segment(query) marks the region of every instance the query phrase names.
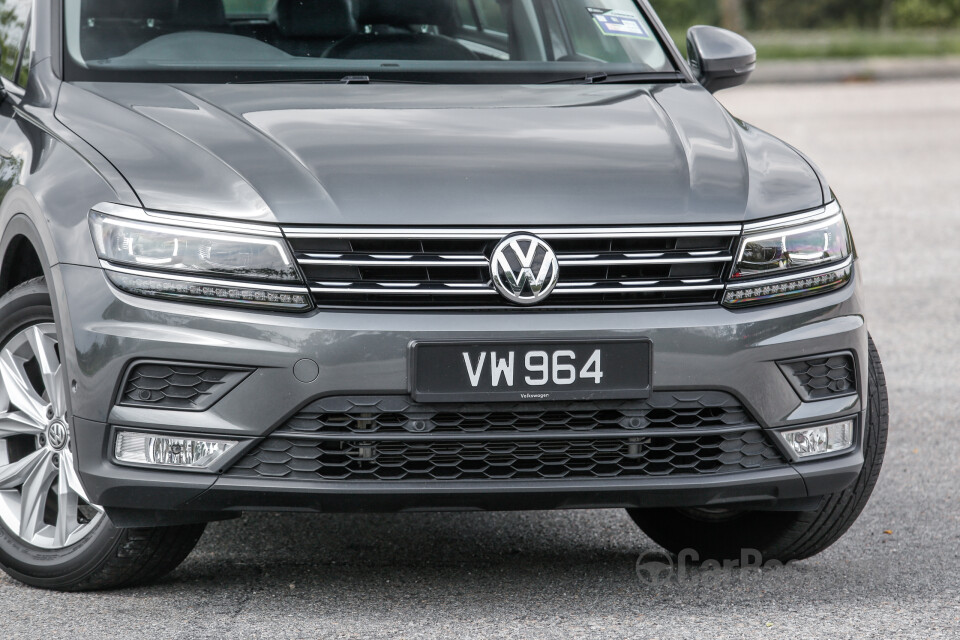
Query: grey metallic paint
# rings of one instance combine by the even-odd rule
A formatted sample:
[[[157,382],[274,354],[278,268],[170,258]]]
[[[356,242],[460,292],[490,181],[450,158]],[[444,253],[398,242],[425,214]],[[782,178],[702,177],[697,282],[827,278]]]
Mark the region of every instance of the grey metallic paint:
[[[823,206],[823,193],[815,173],[805,160],[777,139],[733,119],[703,88],[695,85],[422,86],[368,85],[266,85],[183,85],[87,83],[63,86],[56,114],[61,122],[107,156],[132,185],[148,209],[287,224],[414,225],[449,224],[453,211],[460,220],[492,225],[632,224],[738,222]]]
[[[90,240],[86,212],[102,202],[214,217],[292,225],[491,225],[504,226],[738,223],[818,208],[832,198],[820,172],[787,144],[730,116],[706,90],[696,84],[515,86],[292,85],[178,86],[138,84],[63,84],[57,77],[57,24],[49,0],[37,0],[38,37],[30,82],[23,93],[10,86],[0,108],[0,223],[3,251],[17,234],[27,236],[41,253],[59,319],[64,362],[77,388],[71,395],[81,475],[92,498],[110,507],[197,508],[252,507],[347,508],[350,499],[306,500],[302,488],[239,486],[210,475],[120,467],[108,461],[110,424],[181,432],[231,434],[251,443],[320,394],[407,393],[406,354],[411,340],[625,337],[650,337],[656,348],[654,384],[663,389],[723,388],[738,395],[766,428],[863,412],[863,395],[837,403],[801,403],[774,361],[833,350],[852,350],[866,371],[867,337],[858,283],[816,298],[741,311],[720,308],[527,313],[314,313],[294,316],[161,302],[122,294],[107,283]],[[543,506],[592,506],[673,500],[684,501],[818,496],[846,485],[863,463],[859,450],[849,456],[767,474],[700,484],[686,492],[656,482],[552,489],[497,489],[460,506],[512,505],[506,494],[523,493]],[[111,405],[126,364],[138,357],[196,361],[199,353],[213,363],[256,367],[252,375],[210,411],[189,414]],[[321,363],[321,377],[308,385],[295,380],[291,367],[304,356]],[[366,503],[369,509],[391,504],[383,495]],[[449,495],[436,502],[454,508],[458,499]],[[395,504],[422,507],[413,498]]]

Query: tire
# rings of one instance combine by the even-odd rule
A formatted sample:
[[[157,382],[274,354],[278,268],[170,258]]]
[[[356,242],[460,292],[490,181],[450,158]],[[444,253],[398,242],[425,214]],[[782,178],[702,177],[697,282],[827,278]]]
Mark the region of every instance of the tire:
[[[864,431],[864,465],[856,481],[847,489],[828,496],[816,510],[800,512],[740,511],[697,509],[632,509],[627,511],[641,530],[662,547],[675,554],[687,549],[694,549],[702,559],[735,560],[741,557],[742,549],[759,550],[764,561],[775,560],[786,562],[808,558],[825,550],[840,538],[858,517],[868,501],[878,479],[885,451],[888,427],[888,402],[885,378],[877,350],[871,337],[869,343],[868,399],[867,420]]]
[[[146,528],[116,528],[100,507],[88,503],[78,479],[69,439],[70,432],[66,384],[62,377],[56,327],[48,289],[43,277],[19,285],[0,298],[0,499],[8,507],[0,512],[0,567],[15,579],[32,586],[63,591],[82,591],[116,588],[151,582],[172,571],[186,558],[202,535],[205,525]]]

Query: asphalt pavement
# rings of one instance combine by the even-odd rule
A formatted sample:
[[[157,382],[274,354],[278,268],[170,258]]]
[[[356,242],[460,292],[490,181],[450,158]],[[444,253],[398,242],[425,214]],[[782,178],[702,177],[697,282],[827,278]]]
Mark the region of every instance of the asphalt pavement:
[[[211,525],[196,551],[176,572],[154,587],[99,594],[59,594],[23,587],[0,574],[0,638],[476,638],[830,638],[959,638],[960,630],[960,328],[960,80],[901,83],[745,87],[720,95],[733,113],[801,147],[821,164],[847,211],[853,227],[869,299],[869,323],[884,360],[891,394],[892,429],[885,467],[873,500],[845,538],[821,555],[787,568],[683,571],[680,579],[664,582],[637,559],[650,560],[656,548],[620,511],[377,515],[251,514],[238,521]]]

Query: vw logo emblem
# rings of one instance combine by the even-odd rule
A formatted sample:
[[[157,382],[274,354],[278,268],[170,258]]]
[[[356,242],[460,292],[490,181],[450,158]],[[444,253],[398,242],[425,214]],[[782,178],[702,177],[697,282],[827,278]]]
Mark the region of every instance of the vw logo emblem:
[[[554,290],[559,278],[559,265],[556,255],[551,247],[537,236],[525,233],[518,233],[503,238],[493,251],[490,263],[492,280],[497,290],[505,299],[520,305],[534,305],[544,300]]]
[[[67,439],[67,431],[66,427],[62,422],[56,421],[49,425],[47,433],[47,438],[51,448],[59,450],[61,449],[66,445]]]

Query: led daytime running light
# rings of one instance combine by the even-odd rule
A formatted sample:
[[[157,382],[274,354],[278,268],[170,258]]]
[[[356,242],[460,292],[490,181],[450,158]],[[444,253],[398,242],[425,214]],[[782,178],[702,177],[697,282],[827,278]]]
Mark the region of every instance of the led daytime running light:
[[[832,291],[843,287],[849,282],[852,276],[852,263],[848,263],[839,268],[831,271],[778,282],[759,283],[753,286],[747,287],[728,288],[723,300],[723,304],[728,307],[739,307],[795,299]]]
[[[204,283],[200,281],[177,280],[124,273],[107,269],[106,273],[110,281],[122,291],[135,295],[172,300],[179,300],[224,305],[267,308],[279,310],[298,311],[309,310],[312,306],[310,296],[305,292],[281,290],[266,288],[250,288],[217,283]]]

